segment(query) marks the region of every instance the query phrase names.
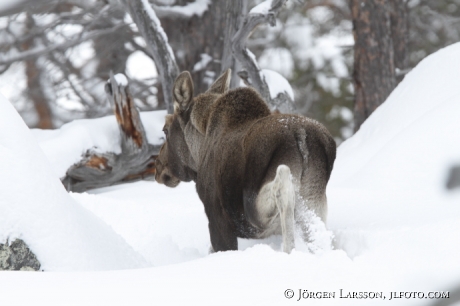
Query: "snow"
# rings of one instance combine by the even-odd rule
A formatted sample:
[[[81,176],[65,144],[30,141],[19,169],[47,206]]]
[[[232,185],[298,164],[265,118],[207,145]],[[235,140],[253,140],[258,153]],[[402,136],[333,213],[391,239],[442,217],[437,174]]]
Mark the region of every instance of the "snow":
[[[293,12],[288,19],[284,28],[279,34],[287,43],[290,47],[293,56],[302,69],[309,69],[308,65],[313,65],[315,70],[323,70],[330,65],[330,69],[325,69],[330,72],[316,75],[317,82],[324,88],[334,94],[340,93],[340,83],[338,79],[349,78],[351,74],[348,70],[347,63],[351,58],[343,51],[354,45],[354,39],[352,33],[352,25],[351,21],[342,21],[338,27],[326,34],[322,33],[319,35],[316,24],[326,23],[332,15],[329,9],[324,7],[318,7],[308,11],[308,19],[298,12]],[[272,55],[273,60],[278,62],[261,65],[264,68],[274,69],[280,72],[276,67],[283,64],[284,59],[278,56],[278,59]],[[341,7],[343,3],[335,3]],[[264,58],[268,54],[262,54]]]
[[[247,52],[249,57],[250,57],[254,64],[255,64],[256,68],[260,70],[260,68],[257,61],[256,56],[248,49],[246,49]]]
[[[169,6],[171,7],[163,6],[162,5],[161,10],[166,13],[166,12],[179,14],[186,17],[191,17],[195,15],[199,17],[201,17],[207,10],[211,2],[211,0],[196,0],[193,2],[185,4],[187,5],[181,6]]]
[[[207,221],[203,206],[195,194],[195,188],[193,184],[185,184],[176,190],[151,182],[139,182],[139,183],[114,187],[109,187],[83,194],[71,193],[73,198],[108,224],[153,266],[160,266],[178,263],[204,257],[209,252],[209,243]],[[194,224],[193,230],[189,229],[190,224]]]
[[[460,128],[460,88],[457,83],[460,78],[460,44],[455,44],[428,57],[409,73],[383,105],[377,109],[356,134],[340,146],[327,193],[329,204],[328,231],[317,224],[316,240],[317,249],[311,253],[300,242],[290,255],[281,252],[281,238],[274,237],[260,241],[239,239],[239,251],[208,254],[210,244],[206,217],[193,183],[181,183],[175,190],[150,182],[141,182],[94,190],[88,193],[66,195],[47,163],[15,113],[1,109],[2,125],[0,140],[0,150],[5,169],[0,176],[0,238],[10,236],[14,228],[40,255],[51,251],[39,247],[45,231],[50,237],[73,237],[78,243],[80,235],[90,232],[97,237],[118,237],[124,253],[134,252],[147,262],[148,268],[111,271],[24,273],[0,273],[3,303],[10,305],[28,305],[38,303],[49,305],[183,305],[287,305],[298,301],[314,305],[381,305],[381,300],[339,298],[340,291],[375,291],[384,293],[388,305],[432,305],[436,299],[390,299],[390,291],[414,291],[426,293],[434,291],[452,291],[460,285],[460,204],[460,191],[446,192],[444,186],[449,166],[460,163],[460,144],[457,139]],[[74,133],[70,140],[62,135],[62,130],[47,132],[35,130],[34,134],[52,164],[63,163],[72,149],[67,147],[73,142],[79,153],[94,142],[90,121],[80,121],[66,128]],[[299,290],[336,292],[336,299],[299,299]],[[88,251],[99,258],[105,249],[90,243],[94,237],[87,236],[89,243],[74,252],[76,257]],[[117,137],[116,128],[109,128],[108,117],[94,121],[108,140]],[[157,126],[146,127],[147,132],[158,135],[164,119],[154,118],[160,121]],[[68,256],[67,249],[54,244],[50,248]],[[294,298],[285,298],[286,289],[293,289]],[[328,247],[331,231],[334,235],[333,247]],[[61,266],[46,270],[70,270],[70,263],[65,269]],[[34,195],[33,202],[18,199]],[[74,225],[71,220],[91,220]],[[102,266],[95,263],[92,270],[102,270]],[[107,147],[116,148],[114,139]],[[63,210],[69,211],[65,217],[59,214]],[[22,147],[12,146],[16,140]],[[103,135],[95,137],[102,141]],[[55,263],[48,261],[46,267]],[[37,208],[32,203],[41,203]]]
[[[250,10],[249,14],[261,14],[265,15],[268,14],[272,6],[272,0],[267,0],[259,4]]]
[[[287,80],[280,74],[275,71],[267,69],[262,69],[261,72],[262,76],[264,77],[267,84],[269,88],[271,99],[276,98],[280,93],[284,93],[288,94],[291,99],[294,100],[294,93],[292,88]]]
[[[115,75],[114,74],[115,81],[116,81],[118,85],[122,86],[126,86],[128,85],[128,81],[125,75],[120,73]]]
[[[134,51],[128,58],[126,66],[126,71],[128,76],[133,79],[144,80],[148,79],[152,79],[158,76],[158,73],[155,65],[152,59],[145,54],[144,52],[140,51]]]
[[[145,267],[147,264],[144,258],[137,253],[118,235],[106,224],[94,215],[79,205],[68,195],[60,181],[52,172],[48,161],[32,136],[27,127],[11,104],[0,95],[0,119],[2,132],[0,136],[0,158],[3,162],[0,178],[0,244],[19,238],[25,241],[33,251],[42,265],[41,269],[48,271],[107,270]]]
[[[424,190],[431,190],[430,186],[439,186],[445,174],[445,162],[452,162],[460,157],[460,144],[452,139],[454,131],[458,130],[457,118],[450,114],[458,114],[460,110],[459,96],[460,88],[454,81],[460,79],[460,72],[455,69],[460,66],[460,58],[454,55],[460,50],[460,45],[457,44],[437,52],[436,55],[427,57],[417,68],[406,76],[403,83],[398,86],[383,105],[363,125],[356,135],[339,148],[343,155],[348,157],[345,163],[337,163],[333,184],[338,183],[348,185],[356,185],[355,177],[363,187],[404,189],[413,188]],[[359,179],[364,178],[372,172],[376,174],[372,181],[365,182]],[[403,176],[395,177],[395,172],[402,172],[406,175],[411,175],[411,179],[407,179]],[[363,147],[357,153],[356,147]],[[386,166],[382,168],[378,166],[382,164]]]
[[[273,99],[277,97],[281,93],[285,93],[289,95],[292,100],[294,100],[294,93],[292,88],[287,80],[279,73],[275,71],[268,69],[260,69],[259,65],[255,56],[249,49],[246,49],[247,54],[252,60],[259,72],[262,80],[264,79],[267,84],[269,88],[271,98]],[[243,86],[244,84],[242,81],[240,86]]]
[[[205,70],[207,66],[213,59],[210,55],[204,53],[200,55],[201,59],[201,60],[194,65],[193,70],[195,72]]]
[[[285,48],[271,48],[263,51],[263,52],[259,59],[259,63],[261,68],[273,70],[278,72],[286,78],[292,78],[294,70],[294,60],[289,50]]]
[[[0,12],[9,10],[16,7],[18,4],[18,0],[3,0],[0,4]]]

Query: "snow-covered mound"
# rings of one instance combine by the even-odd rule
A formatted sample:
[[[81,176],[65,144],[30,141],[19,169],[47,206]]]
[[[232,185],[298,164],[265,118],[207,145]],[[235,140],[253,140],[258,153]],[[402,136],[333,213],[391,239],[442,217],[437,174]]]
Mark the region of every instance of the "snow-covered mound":
[[[342,144],[338,150],[338,157],[329,187],[335,186],[372,189],[373,190],[437,191],[444,186],[447,167],[454,162],[460,162],[460,124],[460,48],[460,44],[455,44],[428,57],[407,75],[401,84],[394,90],[385,103],[378,108],[364,123],[354,136]]]
[[[144,267],[146,263],[142,256],[138,254],[118,235],[98,218],[75,202],[67,193],[59,180],[52,172],[49,163],[25,124],[10,103],[0,95],[0,159],[2,163],[0,175],[0,243],[20,238],[26,242],[42,264],[41,268],[47,271],[58,270],[101,270],[135,268]]]
[[[460,143],[459,139],[460,123],[460,59],[460,44],[455,44],[428,57],[408,74],[383,105],[379,107],[361,127],[357,133],[338,148],[338,156],[328,188],[331,201],[330,220],[331,226],[337,229],[338,242],[353,256],[359,254],[371,244],[377,243],[375,236],[361,237],[359,232],[366,228],[374,230],[378,228],[413,230],[423,228],[424,244],[402,244],[406,247],[423,246],[425,252],[432,253],[434,257],[441,249],[454,247],[457,254],[456,244],[450,245],[453,238],[457,239],[460,232],[459,221],[460,211],[459,198],[445,193],[445,186],[448,170],[452,164],[460,162]],[[344,239],[338,239],[345,231],[363,241],[357,244],[351,237]],[[442,234],[432,227],[446,227],[447,232]],[[451,239],[437,237],[449,234]],[[345,213],[348,217],[342,218]],[[400,238],[404,235],[395,235]]]
[[[338,148],[338,156],[328,188],[328,197],[330,201],[329,227],[334,231],[336,238],[336,247],[345,250],[349,256],[359,262],[366,262],[395,276],[395,284],[423,287],[429,284],[433,287],[454,282],[446,288],[460,282],[460,243],[460,192],[447,193],[445,186],[448,170],[452,164],[460,162],[460,44],[455,44],[428,57],[410,72],[385,102],[370,116],[357,133]]]

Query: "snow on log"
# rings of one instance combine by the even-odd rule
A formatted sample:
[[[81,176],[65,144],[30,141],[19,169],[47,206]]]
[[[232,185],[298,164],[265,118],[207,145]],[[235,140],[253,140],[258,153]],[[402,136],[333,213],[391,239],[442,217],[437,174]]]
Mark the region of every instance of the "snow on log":
[[[276,93],[275,97],[271,94],[272,90],[268,87],[273,85],[268,83],[265,75],[258,65],[255,56],[246,47],[246,41],[249,36],[257,26],[263,23],[268,23],[273,27],[276,23],[276,15],[287,0],[266,0],[253,8],[245,18],[242,26],[235,35],[232,40],[232,47],[234,56],[241,64],[245,70],[238,73],[238,74],[248,86],[254,87],[262,96],[272,110],[276,110],[288,113],[295,111],[295,107],[293,97],[289,95],[290,91],[281,91]]]
[[[82,160],[70,167],[62,181],[68,191],[81,192],[91,189],[109,186],[126,182],[131,182],[141,180],[153,180],[155,173],[154,163],[160,147],[148,144],[145,131],[134,103],[129,91],[128,82],[125,76],[121,74],[114,76],[111,74],[110,78],[105,87],[106,92],[109,100],[112,105],[119,128],[121,143],[121,153],[117,154],[109,152],[105,153],[97,152],[93,150],[89,150],[83,155]]]
[[[294,93],[292,88],[289,83],[282,75],[275,71],[267,69],[262,69],[261,74],[263,77],[265,82],[268,86],[270,94],[271,102],[275,109],[283,112],[291,110],[286,105],[286,95],[290,102],[294,101]]]

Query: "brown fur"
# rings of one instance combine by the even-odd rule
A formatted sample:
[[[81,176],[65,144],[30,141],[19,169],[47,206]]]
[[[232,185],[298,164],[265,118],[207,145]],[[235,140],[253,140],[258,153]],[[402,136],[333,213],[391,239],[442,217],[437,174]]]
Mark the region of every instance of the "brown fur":
[[[275,113],[271,114],[266,104],[257,92],[250,88],[240,88],[228,90],[230,72],[226,71],[211,87],[206,93],[193,97],[193,84],[187,71],[182,73],[176,81],[174,89],[175,109],[174,115],[167,118],[165,127],[167,138],[158,158],[156,181],[163,183],[162,175],[172,176],[181,181],[195,180],[198,194],[204,205],[209,222],[209,227],[212,246],[215,251],[237,250],[237,237],[248,238],[262,238],[274,233],[280,233],[279,225],[279,214],[277,210],[265,209],[260,201],[262,188],[274,180],[280,164],[289,167],[297,198],[296,206],[306,205],[325,220],[327,209],[325,190],[335,160],[336,148],[335,142],[325,127],[313,120],[300,116]]]

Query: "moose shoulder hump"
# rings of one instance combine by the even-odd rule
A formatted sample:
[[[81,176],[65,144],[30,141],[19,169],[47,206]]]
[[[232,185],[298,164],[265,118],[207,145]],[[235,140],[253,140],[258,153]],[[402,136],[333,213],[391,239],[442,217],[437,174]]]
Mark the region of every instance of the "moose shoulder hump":
[[[250,88],[236,88],[229,91],[217,99],[214,104],[210,115],[210,119],[208,127],[208,131],[212,131],[220,127],[224,126],[229,129],[235,129],[242,125],[270,115],[270,111],[263,99],[256,91]]]

